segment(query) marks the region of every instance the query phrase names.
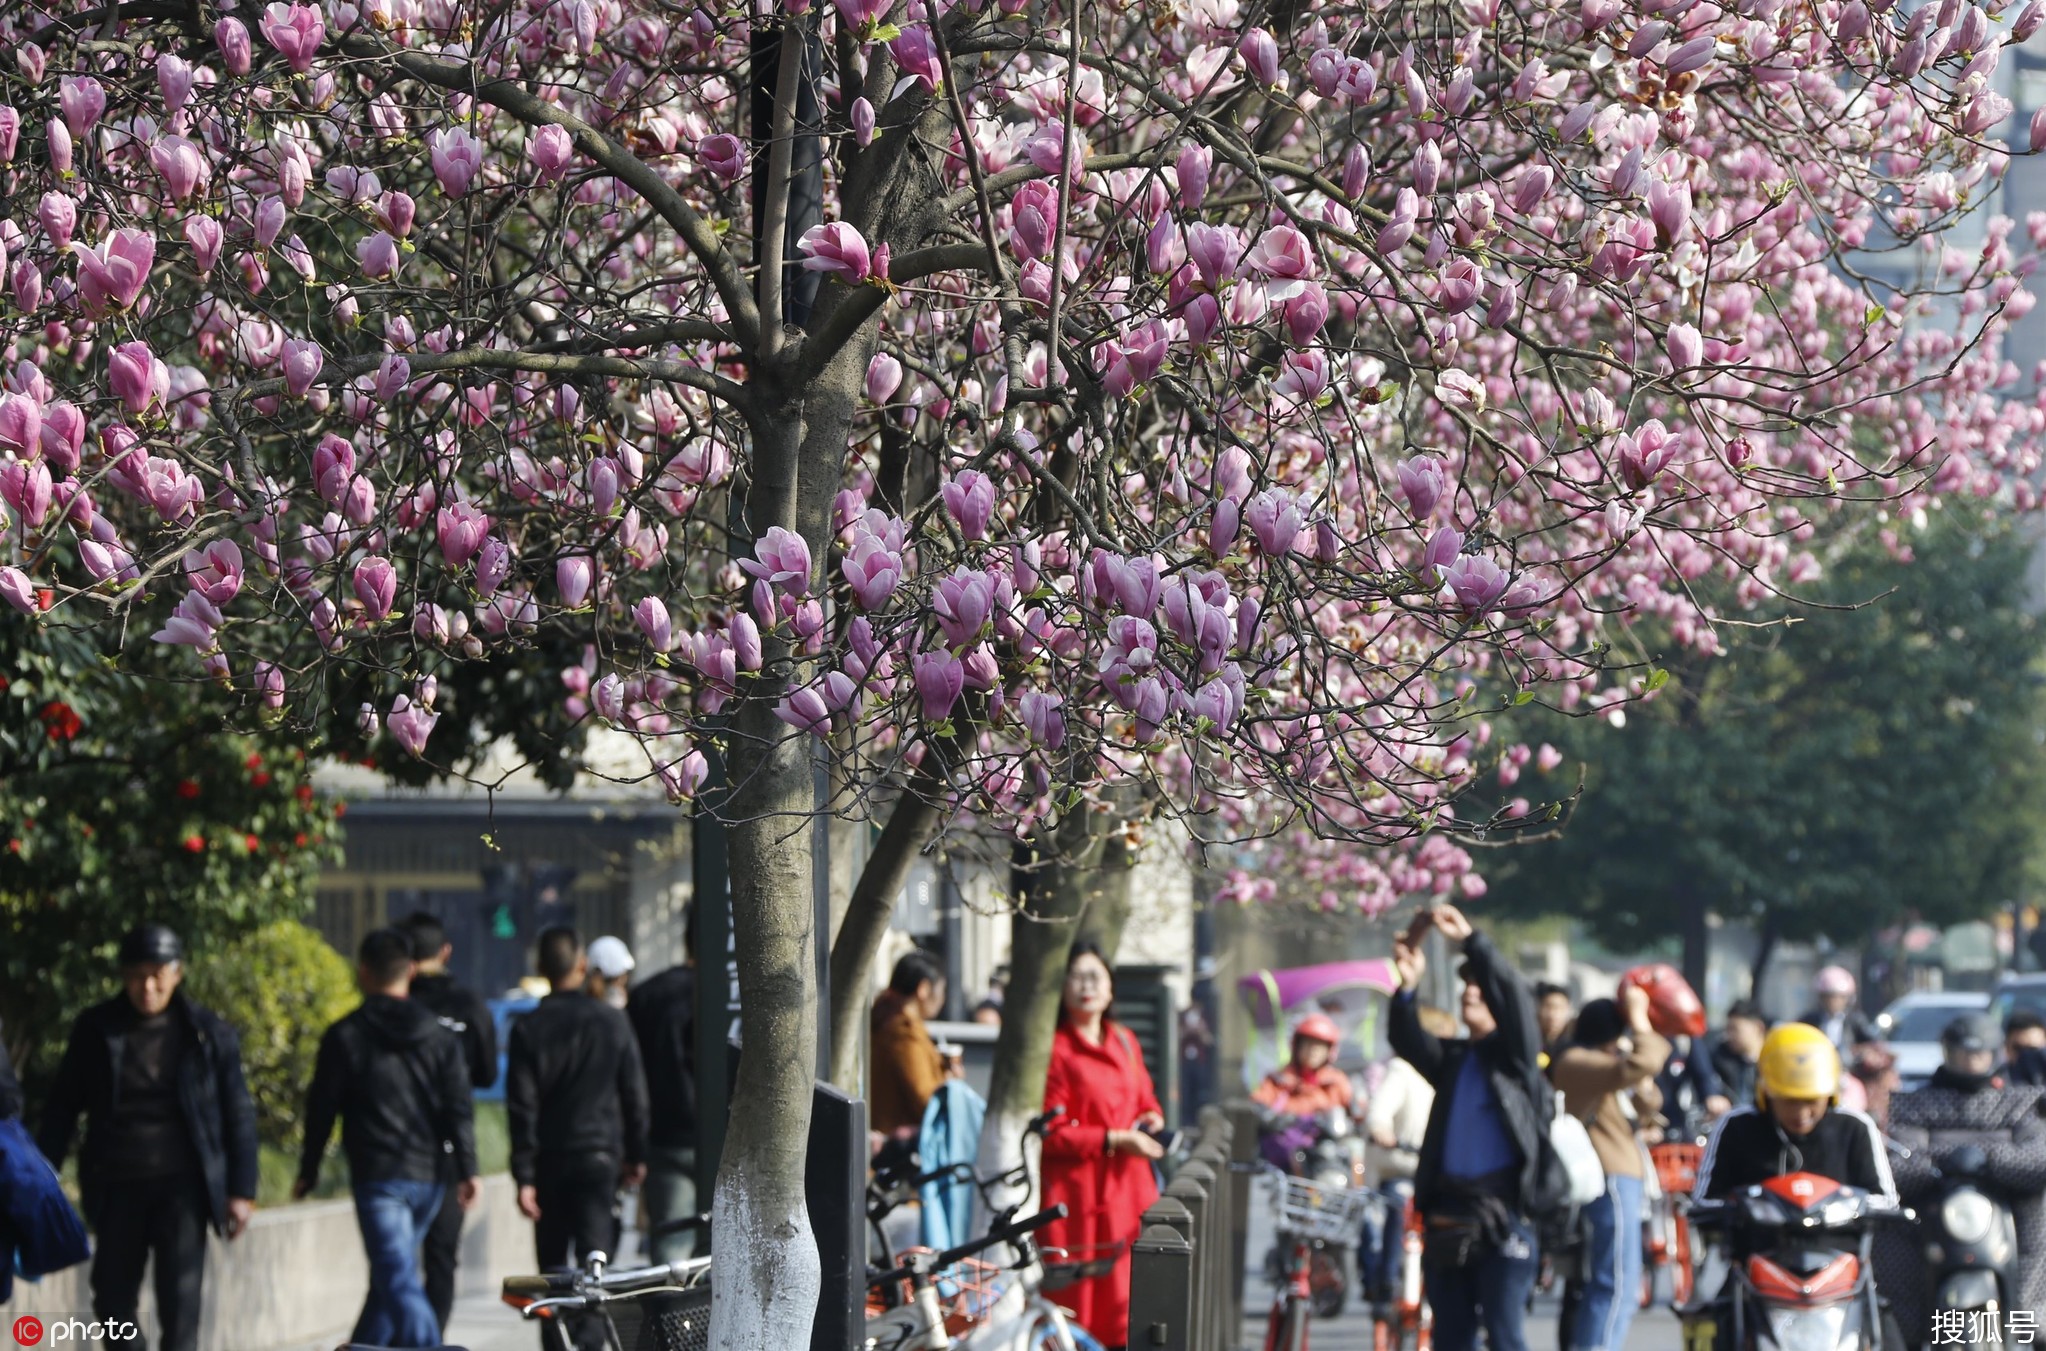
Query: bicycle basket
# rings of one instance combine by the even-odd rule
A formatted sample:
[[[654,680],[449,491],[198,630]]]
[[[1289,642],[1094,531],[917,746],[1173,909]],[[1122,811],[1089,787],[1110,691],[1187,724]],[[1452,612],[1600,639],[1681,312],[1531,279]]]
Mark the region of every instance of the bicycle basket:
[[[1362,1190],[1318,1186],[1308,1179],[1286,1175],[1271,1174],[1277,1223],[1280,1232],[1325,1242],[1353,1244],[1357,1241],[1369,1195]]]
[[[1651,1147],[1650,1152],[1663,1192],[1672,1196],[1690,1193],[1696,1184],[1698,1170],[1702,1164],[1704,1151],[1701,1146],[1687,1143],[1663,1143]]]
[[[622,1351],[708,1351],[711,1292],[708,1282],[686,1290],[663,1288],[605,1302],[600,1308],[612,1318]]]

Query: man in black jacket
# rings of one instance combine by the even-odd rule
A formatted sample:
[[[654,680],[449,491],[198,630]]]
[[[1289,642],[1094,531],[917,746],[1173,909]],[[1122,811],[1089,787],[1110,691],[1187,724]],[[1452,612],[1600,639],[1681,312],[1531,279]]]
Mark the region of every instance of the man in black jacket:
[[[38,1144],[54,1166],[61,1167],[82,1111],[88,1120],[78,1171],[85,1212],[98,1238],[91,1280],[96,1318],[134,1323],[146,1258],[154,1256],[154,1287],[164,1351],[197,1351],[208,1224],[230,1240],[240,1235],[253,1211],[259,1166],[254,1111],[244,1079],[237,1035],[224,1021],[179,993],[185,952],[174,931],[151,923],[127,933],[117,951],[124,991],[78,1016],[43,1111]]]
[[[370,1346],[429,1347],[440,1343],[440,1329],[418,1272],[421,1243],[440,1206],[450,1175],[462,1209],[471,1207],[480,1193],[469,1073],[458,1041],[425,1006],[407,998],[414,973],[411,939],[400,930],[386,928],[371,932],[361,944],[358,972],[364,1003],[328,1029],[322,1040],[308,1097],[304,1147],[294,1194],[302,1198],[313,1189],[336,1117],[340,1115],[357,1215],[370,1268],[370,1288],[351,1341]]]
[[[482,998],[446,974],[453,948],[439,919],[428,912],[416,912],[401,924],[412,943],[416,969],[410,988],[410,998],[426,1007],[460,1041],[472,1086],[477,1089],[488,1089],[498,1077],[498,1057],[495,1030],[490,1011]],[[453,1306],[464,1211],[456,1187],[447,1187],[439,1210],[426,1235],[423,1250],[424,1285],[440,1328],[445,1331]]]
[[[1740,1000],[1729,1007],[1722,1032],[1711,1043],[1710,1056],[1724,1092],[1734,1108],[1755,1103],[1759,1056],[1769,1030],[1768,1019],[1752,1001]]]
[[[646,1085],[635,1035],[623,1012],[584,992],[587,969],[582,945],[573,929],[558,926],[540,934],[537,964],[554,991],[514,1026],[509,1039],[506,1098],[511,1140],[511,1164],[521,1211],[534,1221],[539,1265],[545,1270],[574,1265],[592,1251],[615,1253],[618,1239],[616,1212],[619,1187],[636,1185],[644,1178],[649,1124]]]
[[[694,943],[694,907],[684,924],[685,962],[658,974],[635,989],[627,1009],[646,1076],[651,1117],[647,1171],[642,1193],[653,1229],[698,1214],[696,1168],[695,1008],[697,995]],[[652,1237],[649,1254],[654,1261],[669,1262],[690,1257],[695,1251],[695,1232],[686,1230]]]
[[[1539,1264],[1534,1220],[1561,1203],[1565,1191],[1560,1166],[1546,1142],[1554,1095],[1540,1074],[1541,1037],[1530,986],[1454,906],[1421,910],[1393,950],[1402,988],[1392,1000],[1389,1037],[1394,1051],[1415,1066],[1436,1091],[1415,1174],[1415,1202],[1428,1219],[1423,1259],[1438,1351],[1475,1351],[1481,1326],[1491,1351],[1526,1351],[1525,1310]],[[1431,927],[1463,950],[1461,1015],[1471,1035],[1468,1039],[1439,1039],[1421,1026],[1414,997],[1426,963],[1420,945]]]

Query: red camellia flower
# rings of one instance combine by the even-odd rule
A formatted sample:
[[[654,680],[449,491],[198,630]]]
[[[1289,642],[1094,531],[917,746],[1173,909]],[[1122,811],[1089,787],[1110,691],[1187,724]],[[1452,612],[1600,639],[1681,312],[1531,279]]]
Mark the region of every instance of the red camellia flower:
[[[48,738],[52,741],[68,741],[74,739],[82,729],[82,720],[68,704],[54,700],[44,704],[38,715],[44,724]]]
[[[299,848],[303,848],[307,846],[308,838],[304,832],[297,832],[294,837],[294,845]]]
[[[251,776],[251,784],[259,788],[268,786],[271,781],[272,777],[267,771],[259,771]]]
[[[188,852],[195,854],[203,852],[206,846],[202,836],[194,834],[185,838],[182,842],[183,848]]]
[[[245,851],[252,854],[258,851],[260,847],[260,839],[254,834],[249,834],[244,837]]]
[[[251,752],[245,762],[245,767],[252,771],[261,769],[262,759],[259,752]]]
[[[313,798],[313,788],[308,784],[300,784],[295,791],[295,795],[299,803],[309,805]]]
[[[179,798],[189,800],[195,799],[200,795],[201,789],[197,781],[190,779],[180,780],[175,789],[175,793]]]

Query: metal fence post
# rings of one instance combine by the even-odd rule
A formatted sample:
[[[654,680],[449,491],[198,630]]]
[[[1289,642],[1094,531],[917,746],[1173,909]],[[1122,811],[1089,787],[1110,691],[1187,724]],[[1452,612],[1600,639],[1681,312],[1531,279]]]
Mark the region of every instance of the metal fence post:
[[[1191,1237],[1193,1221],[1185,1206],[1168,1194],[1145,1212],[1141,1233],[1132,1245],[1130,1316],[1127,1345],[1131,1351],[1205,1351],[1194,1339],[1195,1249]]]
[[[1230,1334],[1232,1347],[1240,1337],[1244,1310],[1248,1230],[1252,1198],[1252,1182],[1259,1156],[1256,1107],[1247,1100],[1235,1099],[1225,1109],[1231,1131],[1230,1147],[1233,1233],[1230,1246],[1233,1268],[1229,1286],[1232,1296],[1233,1313]]]
[[[1213,1259],[1216,1250],[1224,1245],[1217,1242],[1218,1222],[1217,1178],[1214,1167],[1202,1157],[1205,1151],[1197,1151],[1175,1176],[1167,1194],[1179,1196],[1188,1207],[1194,1221],[1195,1329],[1201,1351],[1213,1351],[1220,1346],[1219,1309],[1214,1299],[1215,1273]]]

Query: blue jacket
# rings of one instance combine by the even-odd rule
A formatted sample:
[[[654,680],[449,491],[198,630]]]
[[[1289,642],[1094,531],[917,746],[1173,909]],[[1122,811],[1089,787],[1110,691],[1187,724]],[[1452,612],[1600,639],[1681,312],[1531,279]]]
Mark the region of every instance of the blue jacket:
[[[10,1298],[14,1270],[33,1279],[84,1261],[90,1254],[84,1223],[63,1192],[57,1176],[17,1117],[0,1118],[0,1304]]]
[[[923,1169],[930,1171],[962,1163],[970,1166],[975,1162],[987,1104],[973,1088],[961,1079],[949,1079],[938,1088],[927,1104],[921,1124],[918,1152]],[[922,1244],[941,1251],[965,1243],[973,1236],[974,1186],[968,1181],[928,1182],[920,1191]]]

